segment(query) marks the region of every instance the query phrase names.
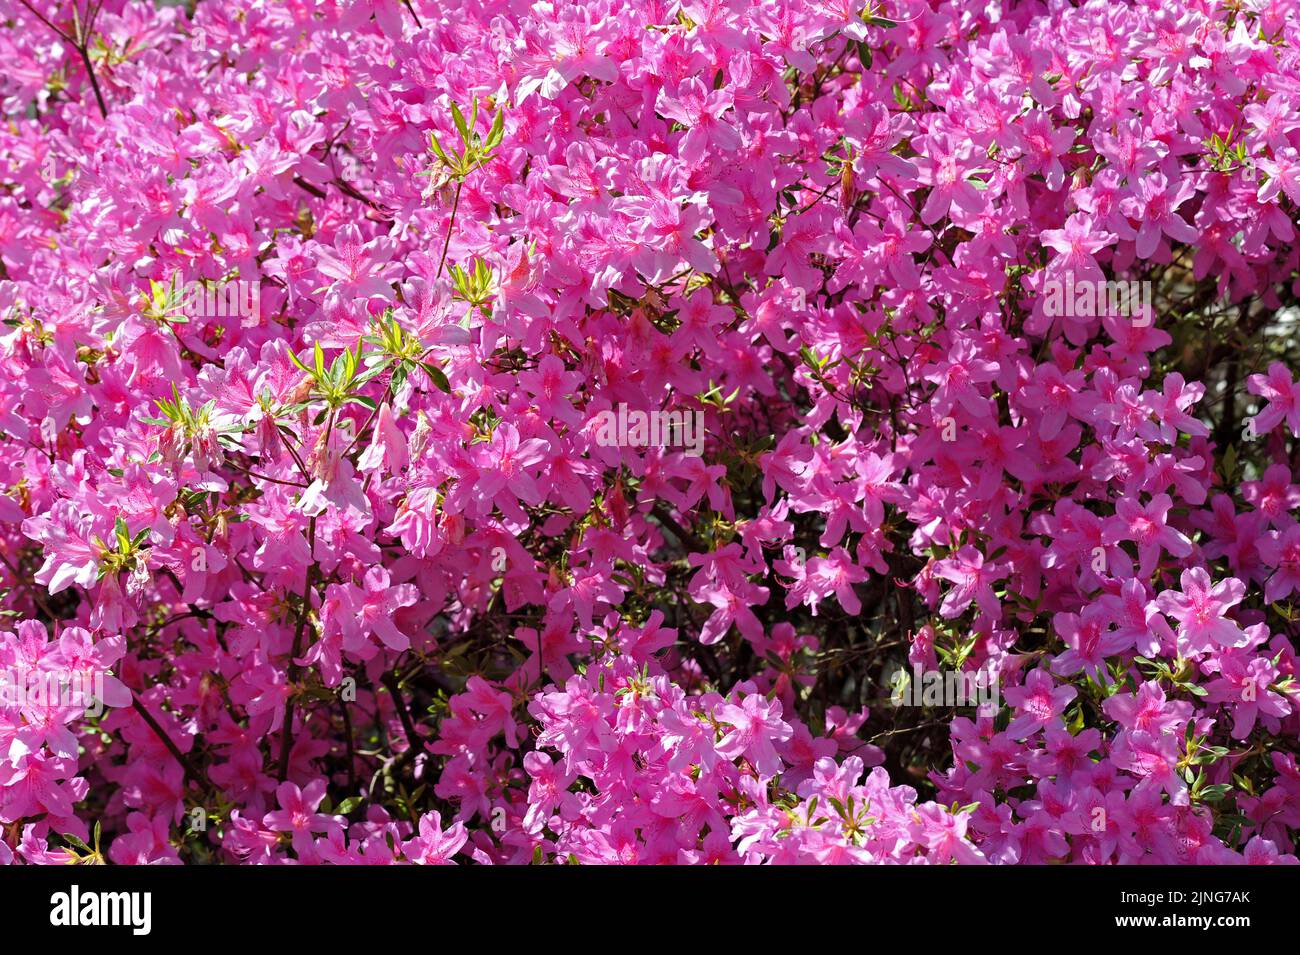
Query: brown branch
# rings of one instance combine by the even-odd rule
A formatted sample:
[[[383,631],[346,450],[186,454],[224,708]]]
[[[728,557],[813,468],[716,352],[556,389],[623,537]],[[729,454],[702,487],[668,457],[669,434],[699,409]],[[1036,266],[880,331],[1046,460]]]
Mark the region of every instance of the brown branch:
[[[209,788],[213,788],[211,784],[174,742],[144,705],[133,694],[132,707],[150,728],[181,766],[186,776],[191,780]]]
[[[682,526],[671,514],[661,502],[655,502],[650,513],[682,543],[694,551],[702,553],[709,553],[709,548],[704,542]]]
[[[107,118],[108,110],[88,53],[88,41],[102,5],[102,1],[87,6],[87,15],[83,23],[74,1],[73,7],[74,23],[74,33],[70,34],[44,16],[27,0],[18,0],[21,4],[59,37],[77,51],[86,69],[98,107],[103,117]]]
[[[307,570],[300,611],[292,645],[287,677],[289,693],[285,705],[277,777],[280,782],[285,781],[288,771],[293,738],[292,723],[294,711],[293,683],[297,678],[301,669],[296,662],[302,651],[302,641],[307,620],[311,610],[313,587],[316,565],[314,561]],[[310,519],[308,539],[310,549],[314,551],[316,524],[316,516]]]
[[[425,751],[425,742],[422,736],[417,732],[412,718],[401,694],[399,683],[392,673],[385,673],[381,679],[381,683],[389,692],[393,698],[408,744],[407,750],[398,761],[397,766],[403,765]]]

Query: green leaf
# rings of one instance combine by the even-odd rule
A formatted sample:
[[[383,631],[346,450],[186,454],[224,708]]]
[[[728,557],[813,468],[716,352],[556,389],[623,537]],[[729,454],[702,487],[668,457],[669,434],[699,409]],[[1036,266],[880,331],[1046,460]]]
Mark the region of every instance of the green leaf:
[[[504,111],[498,110],[491,127],[486,142],[486,146],[489,151],[493,149],[503,141],[504,125]]]
[[[445,393],[450,394],[451,392],[450,384],[444,372],[436,366],[430,363],[422,362],[422,366],[436,387]]]
[[[77,848],[89,853],[93,852],[89,845],[76,836],[65,833],[61,835],[65,841]]]
[[[450,107],[454,124],[461,137],[463,143],[468,144],[470,140],[469,130],[463,115],[455,102],[452,102]]]
[[[376,365],[355,378],[352,382],[354,386],[360,386],[365,384],[384,372],[392,361],[392,359],[385,358]]]
[[[451,166],[452,164],[440,143],[435,133],[430,132],[430,136],[431,148],[444,165]]]
[[[296,354],[290,351],[290,357],[292,362],[300,369],[309,375],[313,374],[312,370],[298,358]]]
[[[1237,469],[1238,457],[1235,445],[1229,445],[1221,460],[1223,477],[1230,482]]]

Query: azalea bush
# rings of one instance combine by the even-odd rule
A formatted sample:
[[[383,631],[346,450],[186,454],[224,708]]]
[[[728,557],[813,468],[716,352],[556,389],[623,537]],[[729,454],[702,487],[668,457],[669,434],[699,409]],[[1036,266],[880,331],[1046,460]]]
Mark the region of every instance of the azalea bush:
[[[1300,803],[1296,637],[1300,630],[1300,349],[1295,221],[1300,195],[1300,22],[1295,1],[704,0],[213,2],[168,6],[122,0],[0,0],[0,666],[10,678],[0,710],[0,861],[18,863],[1294,863]],[[909,673],[993,673],[997,695],[980,708],[897,691]]]

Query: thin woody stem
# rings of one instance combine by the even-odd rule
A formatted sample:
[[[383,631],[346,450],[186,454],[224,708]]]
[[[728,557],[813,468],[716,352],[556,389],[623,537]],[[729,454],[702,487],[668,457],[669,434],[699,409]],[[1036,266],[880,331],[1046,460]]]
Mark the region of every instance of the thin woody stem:
[[[447,255],[457,213],[463,180],[457,183],[448,229],[441,256],[438,271],[436,278],[440,278],[442,273]]]
[[[296,662],[302,651],[302,641],[308,617],[311,611],[311,597],[314,591],[315,561],[308,566],[302,598],[302,603],[294,636],[289,664],[287,681],[289,692],[285,705],[277,777],[279,782],[285,781],[288,772],[293,739],[292,722],[294,714],[293,682],[298,676],[299,668]],[[312,516],[309,528],[309,548],[314,551],[316,524],[316,518]]]
[[[94,69],[89,57],[88,51],[84,43],[76,47],[83,62],[90,81],[97,104],[103,118],[107,118],[108,110]]]
[[[70,34],[52,22],[39,11],[27,0],[18,0],[22,5],[60,38],[74,48],[79,55],[87,72],[98,107],[103,117],[107,119],[108,111],[88,50],[88,41],[93,30],[93,26],[102,6],[102,2],[88,6],[84,22],[73,3],[74,34]]]
[[[132,707],[164,745],[180,765],[188,778],[210,788],[210,785],[204,776],[181,750],[165,731],[150,712],[138,699],[133,697]]]

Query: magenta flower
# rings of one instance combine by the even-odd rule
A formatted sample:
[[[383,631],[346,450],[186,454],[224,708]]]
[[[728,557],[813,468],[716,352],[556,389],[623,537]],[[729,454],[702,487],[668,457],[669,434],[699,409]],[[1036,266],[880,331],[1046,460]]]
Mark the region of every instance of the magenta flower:
[[[1115,765],[1143,781],[1147,782],[1167,793],[1173,805],[1186,805],[1188,801],[1188,791],[1179,770],[1180,740],[1176,735],[1165,735],[1157,736],[1141,731],[1120,733],[1111,755]]]
[[[714,710],[717,721],[732,728],[726,732],[716,749],[719,754],[728,758],[746,758],[762,777],[770,777],[781,773],[784,765],[773,743],[789,739],[792,733],[791,725],[781,720],[782,708],[778,701],[767,701],[760,695],[751,693],[743,698],[741,704],[723,703]]]
[[[1227,616],[1226,612],[1241,601],[1245,594],[1245,585],[1237,578],[1228,578],[1211,586],[1209,573],[1200,568],[1193,568],[1182,572],[1180,579],[1181,591],[1166,590],[1157,597],[1157,603],[1162,612],[1178,621],[1176,633],[1182,652],[1201,652],[1213,646],[1224,647],[1243,646],[1248,637],[1238,624]]]
[[[1051,668],[1056,674],[1067,675],[1082,672],[1091,676],[1103,685],[1110,681],[1105,661],[1132,647],[1132,638],[1121,631],[1111,629],[1111,619],[1104,609],[1096,605],[1085,608],[1081,615],[1066,613],[1055,615],[1053,625],[1066,646],[1066,651],[1053,659]]]
[[[1103,704],[1104,713],[1127,730],[1144,732],[1154,736],[1170,734],[1179,734],[1192,715],[1191,705],[1184,701],[1168,700],[1162,686],[1157,682],[1151,681],[1139,686],[1136,694],[1118,693],[1107,698]]]
[[[917,820],[914,826],[914,837],[929,850],[928,861],[934,864],[945,864],[953,861],[962,864],[984,864],[986,861],[982,853],[968,844],[965,839],[969,821],[965,814],[950,812],[942,806],[930,803],[920,808],[916,814]]]
[[[1293,382],[1291,372],[1281,363],[1275,362],[1270,364],[1267,375],[1251,375],[1248,380],[1249,393],[1263,397],[1268,403],[1261,412],[1248,421],[1253,434],[1262,435],[1268,433],[1285,421],[1293,437],[1300,437],[1300,383]]]
[[[1094,254],[1115,243],[1117,236],[1099,228],[1096,218],[1082,213],[1075,213],[1066,220],[1064,228],[1056,230],[1044,230],[1041,234],[1043,244],[1057,251],[1060,255],[1052,261],[1051,274],[1059,278],[1067,272],[1074,273],[1076,281],[1097,281],[1104,278]]]
[[[468,834],[463,824],[458,822],[443,831],[440,813],[432,812],[421,817],[416,837],[401,844],[402,854],[411,862],[422,865],[452,865],[451,857],[460,851],[468,839]]]
[[[344,598],[348,609],[354,615],[355,623],[344,626],[345,645],[356,650],[356,640],[374,635],[387,647],[394,650],[406,650],[410,645],[410,638],[395,625],[394,616],[399,609],[414,605],[418,598],[416,589],[412,584],[391,585],[387,571],[379,566],[366,573],[363,589],[351,589]]]
[[[1123,541],[1136,542],[1139,557],[1138,574],[1149,578],[1164,552],[1180,559],[1193,553],[1191,542],[1187,536],[1167,523],[1167,516],[1173,505],[1172,499],[1166,494],[1161,493],[1153,496],[1145,506],[1127,497],[1116,502],[1116,513],[1107,524],[1104,542],[1109,545]]]
[[[1178,242],[1195,242],[1198,237],[1197,231],[1177,214],[1177,209],[1194,195],[1194,189],[1186,179],[1179,179],[1176,185],[1170,183],[1161,172],[1152,172],[1138,181],[1135,196],[1125,203],[1125,212],[1140,223],[1136,232],[1136,254],[1145,260],[1153,255],[1165,235]]]
[[[1266,601],[1273,602],[1287,598],[1292,593],[1300,589],[1300,522],[1259,542],[1261,556],[1269,566],[1276,568],[1266,582],[1264,596]]]
[[[1076,697],[1077,691],[1071,686],[1056,686],[1050,675],[1044,669],[1035,669],[1027,675],[1022,686],[1003,688],[1002,695],[1008,704],[1015,708],[1016,713],[1006,731],[1010,738],[1021,740],[1058,723],[1069,702]]]
[[[290,833],[299,852],[310,852],[312,834],[327,832],[338,827],[335,817],[315,812],[327,793],[324,779],[316,779],[303,789],[290,782],[283,783],[275,790],[280,809],[265,814],[264,824],[270,831]]]
[[[1239,740],[1247,739],[1261,716],[1273,721],[1292,713],[1292,707],[1284,696],[1271,690],[1269,686],[1279,679],[1278,670],[1268,660],[1259,658],[1249,659],[1239,652],[1227,652],[1219,656],[1218,667],[1220,678],[1212,681],[1206,686],[1206,701],[1226,704],[1233,717],[1231,732],[1233,738]]]
[[[722,118],[732,106],[733,94],[726,90],[709,91],[700,79],[691,79],[682,84],[671,95],[666,88],[661,90],[656,105],[657,110],[667,118],[678,122],[688,130],[681,148],[682,158],[689,162],[697,161],[712,147],[724,152],[734,149],[739,143],[739,137],[733,127]]]
[[[960,140],[954,137],[930,137],[924,155],[924,161],[918,164],[921,172],[921,182],[930,186],[930,193],[921,211],[921,222],[927,225],[935,223],[946,215],[953,203],[968,211],[978,211],[984,204],[979,192],[969,179],[965,164],[970,161],[971,151],[968,145],[956,145]]]
[[[1260,169],[1268,178],[1260,187],[1258,197],[1261,202],[1271,202],[1278,197],[1279,192],[1285,193],[1293,202],[1300,202],[1300,153],[1291,145],[1277,151],[1272,159],[1261,159],[1258,164]]]
[[[1001,605],[993,590],[993,583],[1004,578],[1007,572],[994,562],[986,565],[984,555],[972,545],[965,545],[952,557],[935,563],[935,575],[955,584],[945,598],[940,608],[941,617],[948,618],[956,617],[974,601],[980,611],[995,621],[1001,618]]]

